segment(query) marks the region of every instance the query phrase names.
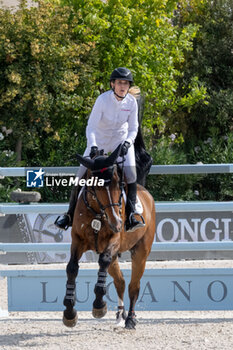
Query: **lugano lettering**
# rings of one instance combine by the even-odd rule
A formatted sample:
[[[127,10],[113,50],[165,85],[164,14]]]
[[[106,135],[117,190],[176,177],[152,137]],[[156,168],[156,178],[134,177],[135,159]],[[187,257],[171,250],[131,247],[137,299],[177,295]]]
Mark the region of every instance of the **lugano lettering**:
[[[208,217],[204,218],[193,218],[189,220],[184,218],[180,218],[176,220],[169,218],[165,218],[161,220],[158,224],[157,229],[157,241],[166,242],[176,242],[174,241],[182,242],[195,241],[193,242],[202,241],[215,241],[226,240],[231,241],[230,234],[233,228],[231,225],[233,221],[231,218],[215,218]],[[169,237],[165,237],[168,236],[166,232],[169,232]]]
[[[171,290],[167,295],[168,299],[167,301],[171,303],[181,303],[186,302],[191,303],[195,296],[196,292],[192,290],[192,286],[195,291],[194,283],[196,282],[191,280],[181,281],[172,280],[168,285],[168,290]],[[216,303],[220,303],[224,301],[228,294],[228,289],[227,284],[220,280],[213,280],[207,284],[204,288],[204,295],[208,298],[210,302]],[[158,305],[161,300],[158,295],[162,293],[157,286],[155,290],[149,281],[147,281],[144,287],[141,291],[139,296],[138,303],[143,304],[145,300],[149,298],[151,303],[157,303]],[[40,282],[42,287],[41,294],[41,299],[40,303],[50,304],[51,303],[58,303],[59,298],[57,293],[51,293],[51,289],[48,285],[48,282]],[[94,288],[91,283],[86,281],[81,289],[80,293],[83,295],[78,297],[79,292],[76,288],[76,302],[81,304],[90,302],[92,297],[90,292],[91,288]],[[115,300],[112,293],[113,282],[107,283],[106,290],[107,292],[105,296],[107,301],[117,304],[117,297]],[[47,291],[47,287],[50,291],[50,292]],[[79,283],[79,288],[81,287]]]

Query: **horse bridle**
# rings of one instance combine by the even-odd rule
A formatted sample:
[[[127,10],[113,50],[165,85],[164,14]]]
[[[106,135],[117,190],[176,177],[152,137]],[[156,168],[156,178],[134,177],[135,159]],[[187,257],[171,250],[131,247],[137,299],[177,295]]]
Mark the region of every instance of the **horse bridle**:
[[[125,185],[123,180],[124,178],[124,163],[125,159],[123,156],[122,161],[123,162],[118,162],[112,166],[117,166],[117,165],[122,163],[122,169],[119,184],[120,190],[120,194],[119,199],[117,203],[111,203],[107,205],[103,206],[96,193],[95,187],[91,186],[92,190],[91,192],[88,188],[86,184],[82,193],[82,197],[86,206],[91,212],[95,218],[91,221],[98,221],[100,225],[100,227],[96,228],[92,226],[94,234],[95,243],[95,247],[97,254],[99,254],[98,247],[98,234],[100,229],[102,220],[106,215],[105,210],[110,207],[118,206],[120,209],[122,205],[123,190]],[[87,193],[89,193],[94,197],[97,202],[98,203],[100,212],[99,213],[93,208],[89,205],[87,197]],[[109,186],[104,186],[107,187],[107,191],[109,191]],[[106,170],[110,168],[109,166]]]
[[[91,187],[92,191],[85,185],[85,187],[83,193],[83,199],[86,206],[92,213],[96,219],[101,219],[106,216],[105,211],[107,208],[117,206],[121,209],[122,203],[123,191],[124,185],[125,185],[123,180],[124,178],[124,165],[125,157],[121,162],[117,162],[114,166],[116,166],[122,163],[122,169],[119,184],[120,189],[120,193],[118,202],[114,203],[110,203],[104,206],[98,198],[96,191],[94,186]],[[98,203],[100,212],[99,213],[93,208],[89,205],[87,198],[87,193],[89,193],[93,196],[97,203]],[[109,191],[109,186],[104,186],[108,189],[106,190]],[[92,173],[98,172],[96,171],[92,171]],[[107,167],[106,170],[112,167]]]

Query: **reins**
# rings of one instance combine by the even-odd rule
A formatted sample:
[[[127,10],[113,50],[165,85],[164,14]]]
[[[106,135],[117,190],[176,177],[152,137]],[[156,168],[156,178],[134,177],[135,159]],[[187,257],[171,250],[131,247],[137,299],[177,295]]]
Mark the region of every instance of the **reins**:
[[[119,185],[120,189],[120,195],[119,200],[120,206],[122,205],[122,201],[124,186],[125,188],[124,175],[124,163],[126,158],[125,157],[124,155],[122,158],[122,161],[121,162],[117,162],[117,165],[122,164],[121,173]]]
[[[89,189],[87,185],[86,184],[83,193],[83,199],[87,207],[92,213],[95,216],[101,217],[101,218],[106,214],[104,213],[107,208],[117,206],[121,207],[122,203],[123,191],[125,185],[124,178],[124,164],[125,158],[122,158],[124,159],[120,162],[115,163],[118,164],[116,165],[122,164],[122,167],[120,177],[119,186],[120,190],[120,194],[118,202],[114,203],[106,204],[108,205],[103,206],[96,193],[95,187],[93,186],[91,187],[92,191]],[[89,204],[87,198],[87,193],[90,193],[95,199],[99,206],[100,212],[99,214],[94,208],[92,208]],[[109,186],[106,186],[106,188],[109,188]]]

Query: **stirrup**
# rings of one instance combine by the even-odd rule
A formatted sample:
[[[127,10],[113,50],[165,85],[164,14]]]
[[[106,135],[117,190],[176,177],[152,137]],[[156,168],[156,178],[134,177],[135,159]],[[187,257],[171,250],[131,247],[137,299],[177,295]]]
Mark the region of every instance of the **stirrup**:
[[[130,213],[129,217],[126,223],[126,232],[133,232],[138,229],[144,227],[145,227],[145,221],[142,215],[138,214],[134,212],[133,212],[131,213]],[[142,222],[139,221],[135,219],[137,222],[134,226],[132,226],[133,222],[132,224],[132,216],[135,215],[135,214],[140,216],[142,220]]]
[[[67,224],[63,227],[59,225],[58,220],[59,220],[61,216],[58,216],[54,223],[54,225],[60,229],[62,229],[66,231],[71,225],[70,226],[71,220],[71,218],[69,214],[64,214],[64,216],[68,217],[69,220]]]

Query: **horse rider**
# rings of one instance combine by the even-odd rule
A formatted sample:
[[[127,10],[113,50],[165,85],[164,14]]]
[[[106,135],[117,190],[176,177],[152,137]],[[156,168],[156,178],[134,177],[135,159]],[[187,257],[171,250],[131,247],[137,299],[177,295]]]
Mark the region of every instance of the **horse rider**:
[[[137,135],[138,129],[138,109],[137,102],[134,96],[129,93],[129,89],[133,83],[133,77],[131,71],[124,67],[117,67],[112,73],[110,77],[110,85],[111,89],[103,93],[97,98],[90,115],[86,129],[87,147],[84,153],[84,157],[89,156],[92,158],[98,154],[98,150],[102,150],[106,153],[114,151],[117,146],[122,142],[120,157],[125,157],[125,165],[124,170],[128,188],[126,208],[126,231],[132,232],[145,225],[142,221],[138,221],[135,215],[135,209],[137,189],[137,181],[136,166],[134,148],[134,141]],[[78,193],[80,186],[77,186],[72,190],[68,212],[60,218],[55,221],[56,226],[62,229],[67,229],[72,223]],[[82,164],[77,174],[78,178],[81,179],[87,170]]]

